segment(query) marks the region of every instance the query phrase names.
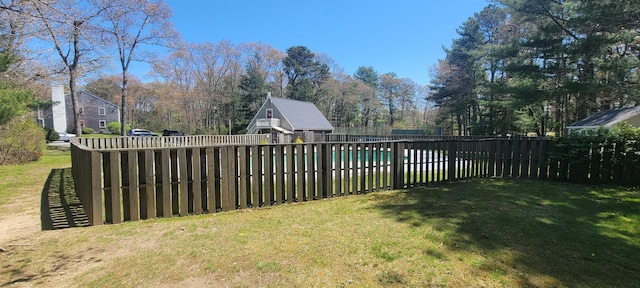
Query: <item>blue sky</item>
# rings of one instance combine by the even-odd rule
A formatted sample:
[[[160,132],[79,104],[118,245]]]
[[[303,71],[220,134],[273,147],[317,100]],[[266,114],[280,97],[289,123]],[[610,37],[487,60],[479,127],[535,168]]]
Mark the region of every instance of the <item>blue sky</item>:
[[[250,42],[261,42],[272,46],[284,52],[289,47],[300,45],[305,46],[315,53],[322,53],[331,57],[348,74],[353,74],[359,66],[372,66],[379,74],[394,72],[401,78],[410,78],[417,83],[424,85],[429,83],[429,69],[445,56],[442,46],[450,47],[452,39],[459,37],[455,31],[463,22],[488,4],[487,0],[452,0],[448,1],[420,0],[373,1],[325,0],[320,1],[264,0],[227,0],[201,1],[167,0],[174,13],[172,22],[185,41],[191,43],[216,43],[222,40],[228,40],[235,44]]]

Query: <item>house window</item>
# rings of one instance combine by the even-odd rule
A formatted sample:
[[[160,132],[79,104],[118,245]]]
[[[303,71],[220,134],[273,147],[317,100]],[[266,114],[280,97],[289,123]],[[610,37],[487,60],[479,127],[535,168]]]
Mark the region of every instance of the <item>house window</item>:
[[[106,115],[106,108],[104,107],[99,107],[99,111],[98,111],[99,113],[97,114],[102,115]]]
[[[99,128],[105,128],[107,127],[106,122],[105,120],[99,120]]]
[[[273,109],[266,109],[266,118],[269,119],[273,118]]]

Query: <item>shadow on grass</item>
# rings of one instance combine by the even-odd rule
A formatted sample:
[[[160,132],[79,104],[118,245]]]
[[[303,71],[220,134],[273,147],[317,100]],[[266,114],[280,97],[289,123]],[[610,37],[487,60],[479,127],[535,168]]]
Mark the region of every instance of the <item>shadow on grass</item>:
[[[64,169],[53,169],[49,175],[42,192],[41,199],[41,222],[42,230],[51,230],[68,228],[73,227],[80,227],[89,226],[88,218],[81,203],[74,190],[74,183],[71,174],[71,167]]]
[[[530,287],[549,286],[586,287],[640,287],[640,202],[640,192],[629,188],[598,186],[589,187],[548,181],[518,180],[496,180],[484,179],[429,187],[414,188],[398,194],[377,194],[373,196],[376,209],[381,209],[385,215],[392,217],[398,221],[416,226],[426,225],[443,233],[443,244],[450,255],[440,255],[453,261],[459,252],[484,255],[488,260],[478,267],[493,275],[497,272],[517,281],[511,285]]]

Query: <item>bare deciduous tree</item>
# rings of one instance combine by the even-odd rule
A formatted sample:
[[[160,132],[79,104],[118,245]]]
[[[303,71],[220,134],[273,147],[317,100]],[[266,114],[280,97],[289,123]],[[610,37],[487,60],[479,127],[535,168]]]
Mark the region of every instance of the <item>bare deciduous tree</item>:
[[[103,9],[81,0],[58,0],[54,1],[30,0],[33,11],[32,17],[36,19],[35,23],[42,32],[42,39],[52,44],[55,52],[60,58],[62,65],[58,72],[68,72],[68,81],[73,109],[74,123],[73,129],[78,136],[82,136],[82,128],[76,88],[77,79],[81,76],[83,69],[91,69],[82,65],[95,63],[99,57],[95,52],[99,46],[93,37],[94,21]]]
[[[127,107],[128,70],[132,61],[150,61],[152,57],[151,46],[168,46],[172,41],[177,40],[178,34],[169,20],[172,12],[169,6],[163,0],[91,0],[99,7],[110,7],[101,14],[102,25],[102,37],[109,40],[115,45],[117,52],[122,74],[121,97],[121,134],[126,135]]]

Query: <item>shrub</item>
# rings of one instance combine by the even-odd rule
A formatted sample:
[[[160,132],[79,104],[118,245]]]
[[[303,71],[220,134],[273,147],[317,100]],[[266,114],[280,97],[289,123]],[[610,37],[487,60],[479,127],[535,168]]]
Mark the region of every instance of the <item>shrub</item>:
[[[83,127],[82,129],[82,133],[85,134],[94,134],[95,132],[95,130],[91,128],[87,127]]]
[[[568,164],[575,171],[587,171],[596,156],[595,160],[600,161],[599,159],[605,160],[621,172],[623,166],[625,170],[634,171],[640,168],[640,128],[634,128],[627,123],[623,123],[615,126],[608,130],[604,129],[597,131],[589,131],[581,133],[572,134],[554,139],[554,148],[550,154],[550,161],[560,161]],[[584,179],[587,176],[586,172],[581,174],[576,172]],[[606,167],[602,169],[609,169],[612,167]]]
[[[47,142],[51,142],[59,139],[59,134],[51,128],[49,127],[45,127],[45,137]]]
[[[120,135],[120,132],[121,126],[120,122],[109,122],[107,125],[108,132],[114,135]],[[127,124],[125,127],[125,130],[128,131],[132,128],[129,127],[131,126]]]
[[[31,118],[27,116],[21,116],[10,120],[6,125],[0,126],[0,165],[24,163],[38,160],[43,153],[45,146],[45,140],[46,136],[44,130],[35,124]]]

